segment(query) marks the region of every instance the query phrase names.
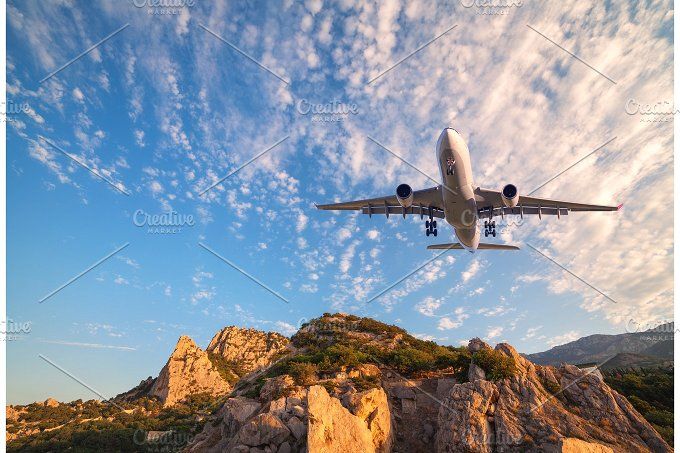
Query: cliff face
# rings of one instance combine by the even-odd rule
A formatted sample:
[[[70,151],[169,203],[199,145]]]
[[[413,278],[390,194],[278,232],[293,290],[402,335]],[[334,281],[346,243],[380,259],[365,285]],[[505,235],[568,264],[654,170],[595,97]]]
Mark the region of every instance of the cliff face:
[[[437,451],[499,452],[524,450],[551,451],[672,451],[663,440],[626,399],[611,389],[598,377],[572,365],[565,365],[558,368],[537,366],[520,356],[509,344],[498,344],[494,350],[514,360],[516,372],[512,377],[492,382],[485,379],[485,373],[470,382],[454,385],[442,403],[438,416],[438,431],[435,443]]]
[[[221,330],[214,336],[206,350],[211,353],[218,354],[226,360],[239,365],[243,372],[248,373],[267,366],[278,356],[286,351],[289,341],[286,337],[274,332],[264,332],[253,329],[247,329],[230,326]]]
[[[643,451],[668,452],[672,450],[626,399],[611,389],[596,376],[571,365],[556,367],[535,365],[518,354],[510,345],[500,344],[494,349],[476,338],[465,349],[445,348],[415,339],[400,329],[363,318],[333,315],[313,321],[292,338],[298,351],[271,369],[257,381],[242,381],[215,416],[186,448],[192,452],[230,451],[313,452],[509,452],[532,451],[564,452],[587,451],[594,452]],[[417,362],[426,353],[436,354],[439,365]],[[410,373],[399,367],[405,364],[425,371]]]
[[[173,352],[150,388],[148,394],[159,398],[165,406],[170,406],[192,394],[208,393],[214,396],[219,396],[229,393],[231,387],[227,381],[221,377],[218,371],[210,360],[206,352],[202,351],[188,336],[181,336]]]

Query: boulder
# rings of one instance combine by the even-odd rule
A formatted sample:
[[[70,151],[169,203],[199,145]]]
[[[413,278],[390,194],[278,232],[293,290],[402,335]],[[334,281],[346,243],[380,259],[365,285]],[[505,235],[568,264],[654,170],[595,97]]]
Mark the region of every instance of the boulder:
[[[495,439],[492,425],[487,415],[490,407],[499,394],[493,383],[483,380],[455,385],[451,390],[449,397],[444,400],[438,415],[438,429],[435,442],[436,452],[476,452],[483,453],[492,451],[492,443]]]
[[[43,404],[46,407],[57,407],[59,406],[59,402],[52,398],[49,398],[45,400]]]
[[[468,344],[468,350],[472,353],[474,353],[482,349],[486,349],[491,350],[492,348],[486,343],[482,340],[476,337],[472,339],[471,339]]]
[[[349,410],[355,415],[364,421],[371,432],[376,452],[390,452],[393,438],[392,431],[392,425],[390,411],[387,396],[383,389],[374,388],[358,393],[354,393],[348,399]]]
[[[288,438],[290,431],[280,419],[274,415],[267,413],[262,413],[246,422],[239,431],[237,436],[239,443],[253,447],[262,446],[268,444],[273,444],[278,445]]]
[[[307,439],[307,451],[318,453],[375,452],[375,447],[373,443],[373,437],[364,420],[351,413],[342,405],[338,399],[330,396],[324,387],[316,385],[309,388],[307,397],[309,419]]]
[[[471,383],[477,380],[484,380],[486,379],[486,375],[484,370],[480,367],[474,363],[469,364],[468,379]]]
[[[283,375],[267,379],[262,387],[260,391],[260,401],[270,401],[285,396],[290,388],[294,387],[295,383],[292,377],[288,375]]]

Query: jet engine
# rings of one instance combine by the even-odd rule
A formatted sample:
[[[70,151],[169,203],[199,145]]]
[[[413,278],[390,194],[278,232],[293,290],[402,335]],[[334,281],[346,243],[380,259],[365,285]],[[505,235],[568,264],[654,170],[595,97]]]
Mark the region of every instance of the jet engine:
[[[396,190],[396,194],[398,201],[401,206],[405,208],[409,208],[412,204],[413,200],[413,191],[411,187],[407,184],[400,184]]]
[[[503,202],[506,207],[513,208],[518,205],[519,195],[516,186],[511,184],[508,184],[503,187],[501,194],[501,197]]]

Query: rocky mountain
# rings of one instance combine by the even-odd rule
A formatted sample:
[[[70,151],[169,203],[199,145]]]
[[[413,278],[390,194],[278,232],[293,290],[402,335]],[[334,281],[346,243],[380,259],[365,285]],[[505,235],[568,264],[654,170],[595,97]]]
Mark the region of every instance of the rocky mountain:
[[[288,339],[277,333],[231,327],[226,327],[216,334],[205,351],[196,345],[192,339],[186,336],[181,336],[166,364],[156,378],[149,377],[134,388],[116,397],[116,401],[132,401],[145,397],[156,397],[166,406],[172,406],[188,396],[205,393],[215,397],[228,394],[232,389],[232,384],[246,374],[268,365],[278,356],[284,353],[289,343]]]
[[[444,347],[414,338],[398,327],[386,325],[367,318],[337,314],[326,315],[303,326],[291,340],[296,352],[277,363],[257,379],[240,381],[232,394],[187,447],[190,452],[284,452],[298,451],[321,452],[450,452],[589,451],[593,452],[644,451],[664,452],[672,450],[625,398],[611,389],[599,378],[572,365],[556,367],[535,365],[518,354],[510,345],[500,344],[494,349],[480,340],[473,339],[467,348]]]
[[[202,350],[188,336],[181,336],[172,354],[149,390],[149,395],[157,397],[167,406],[171,406],[192,394],[207,393],[213,396],[219,396],[229,393],[231,386],[220,374],[209,358],[207,353]]]
[[[595,362],[596,363],[603,363],[620,353],[634,354],[638,356],[642,362],[648,361],[654,357],[665,360],[673,360],[673,343],[674,323],[668,323],[643,332],[628,333],[615,335],[605,335],[599,334],[587,336],[565,344],[553,347],[549,351],[525,355],[529,360],[535,363],[543,365],[558,365],[562,363],[578,364]],[[640,366],[633,363],[632,366]]]
[[[219,331],[212,339],[206,350],[210,353],[218,355],[241,370],[240,375],[246,374],[268,365],[287,351],[289,341],[286,337],[274,332],[264,332],[254,329],[246,329],[233,326],[229,326]]]
[[[145,379],[139,386],[117,397],[114,404],[98,401],[63,403],[52,401],[8,408],[8,451],[57,451],[69,448],[81,451],[160,451],[270,453],[305,452],[600,452],[671,452],[669,445],[623,396],[610,388],[599,376],[567,364],[558,367],[536,365],[504,343],[493,348],[476,338],[465,347],[443,346],[411,336],[405,330],[370,319],[344,314],[326,314],[304,325],[290,340],[280,335],[230,327],[218,332],[204,352],[189,337],[181,337],[158,377]],[[642,392],[637,392],[636,407],[646,408]],[[624,387],[627,379],[622,375],[617,378]]]

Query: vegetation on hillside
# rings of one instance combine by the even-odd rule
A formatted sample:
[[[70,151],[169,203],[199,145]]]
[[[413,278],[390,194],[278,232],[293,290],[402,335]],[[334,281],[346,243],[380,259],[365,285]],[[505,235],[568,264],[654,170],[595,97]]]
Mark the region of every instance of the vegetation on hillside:
[[[351,315],[333,315],[327,313],[313,322],[314,330],[305,329],[306,325],[297,333],[291,339],[294,346],[305,351],[279,363],[271,370],[271,374],[284,374],[299,375],[300,363],[309,364],[304,370],[309,373],[313,366],[315,372],[332,373],[364,363],[373,363],[379,366],[387,366],[407,375],[423,372],[448,369],[462,376],[466,376],[470,358],[467,348],[459,348],[439,345],[431,341],[420,340],[410,335],[402,328],[382,323],[369,318],[363,318]]]
[[[210,351],[207,352],[209,359],[214,367],[215,367],[223,379],[227,381],[229,384],[234,385],[246,372],[242,365],[237,362],[228,360],[219,354]]]
[[[203,426],[202,418],[211,413],[219,406],[219,401],[207,394],[192,395],[181,403],[169,408],[163,408],[159,401],[147,397],[133,403],[122,403],[117,405],[102,403],[92,400],[84,402],[80,400],[69,403],[63,403],[56,407],[47,407],[40,403],[35,403],[25,406],[26,411],[14,421],[9,420],[7,428],[9,433],[16,433],[29,427],[37,432],[29,436],[22,436],[7,443],[7,452],[43,452],[68,450],[82,452],[123,451],[179,451]],[[148,431],[173,431],[162,438],[154,442],[145,439]],[[128,413],[122,411],[121,408],[126,409],[138,408]]]
[[[605,382],[612,388],[627,398],[628,400],[659,433],[669,445],[673,445],[674,396],[673,389],[673,368],[649,368],[647,369],[630,369],[626,370],[616,369],[604,372]]]

